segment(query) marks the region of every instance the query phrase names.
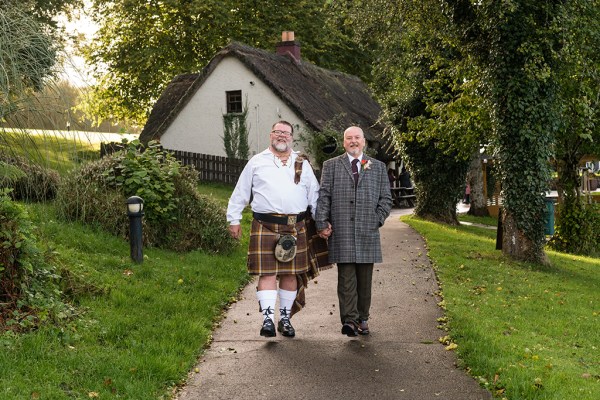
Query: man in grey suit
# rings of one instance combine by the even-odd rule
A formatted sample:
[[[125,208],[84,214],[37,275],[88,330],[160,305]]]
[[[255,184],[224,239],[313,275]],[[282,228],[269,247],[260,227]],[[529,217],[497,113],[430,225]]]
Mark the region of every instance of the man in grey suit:
[[[365,141],[364,134],[361,128],[353,126],[344,131],[344,147],[347,153],[324,162],[322,170],[321,183],[315,219],[320,237],[328,238],[329,252],[329,262],[338,264],[338,294],[342,333],[348,336],[369,333],[368,321],[371,298],[371,289],[373,264],[382,262],[379,228],[383,225],[391,210],[392,202],[388,177],[385,164],[364,154]]]

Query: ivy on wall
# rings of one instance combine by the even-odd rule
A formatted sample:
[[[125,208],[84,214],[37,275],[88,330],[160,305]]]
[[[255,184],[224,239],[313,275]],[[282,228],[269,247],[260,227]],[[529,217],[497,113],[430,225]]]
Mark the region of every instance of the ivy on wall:
[[[224,127],[224,131],[223,140],[225,153],[228,158],[243,159],[248,159],[249,152],[248,135],[248,127],[247,123],[248,107],[246,102],[241,113],[229,113],[223,115]]]

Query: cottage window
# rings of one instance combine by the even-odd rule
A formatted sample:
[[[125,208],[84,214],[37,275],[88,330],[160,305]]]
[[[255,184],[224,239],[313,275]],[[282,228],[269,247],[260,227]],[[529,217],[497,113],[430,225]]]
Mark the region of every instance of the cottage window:
[[[242,90],[237,90],[235,91],[227,91],[226,93],[227,113],[243,113],[242,102]]]

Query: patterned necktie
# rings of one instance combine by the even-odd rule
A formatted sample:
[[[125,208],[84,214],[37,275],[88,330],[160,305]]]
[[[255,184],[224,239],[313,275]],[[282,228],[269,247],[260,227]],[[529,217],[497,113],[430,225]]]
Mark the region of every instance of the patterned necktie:
[[[355,182],[355,186],[357,186],[359,176],[358,169],[357,165],[359,161],[358,159],[353,159],[351,163],[352,170],[352,174]]]

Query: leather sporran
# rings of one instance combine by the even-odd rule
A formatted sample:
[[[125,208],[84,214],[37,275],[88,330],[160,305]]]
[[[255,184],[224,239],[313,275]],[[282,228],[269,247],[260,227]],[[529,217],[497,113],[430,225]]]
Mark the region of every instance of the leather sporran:
[[[291,235],[287,234],[285,235],[281,235],[275,247],[274,251],[274,255],[277,260],[281,262],[288,262],[294,259],[297,249],[297,241],[295,237]]]

